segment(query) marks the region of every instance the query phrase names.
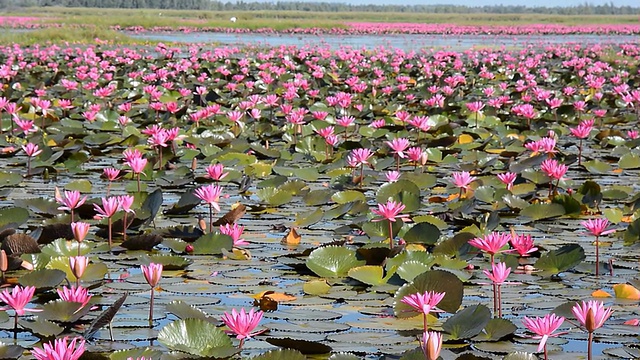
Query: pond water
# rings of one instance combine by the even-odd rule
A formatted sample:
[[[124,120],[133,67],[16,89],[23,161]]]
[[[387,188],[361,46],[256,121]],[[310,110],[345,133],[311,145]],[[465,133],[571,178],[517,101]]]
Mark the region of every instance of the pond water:
[[[474,47],[520,47],[529,44],[547,43],[551,44],[566,43],[591,44],[613,44],[638,42],[640,37],[631,35],[593,35],[587,34],[565,35],[523,35],[519,36],[487,35],[367,35],[339,35],[258,34],[253,33],[238,34],[203,32],[126,32],[128,36],[139,39],[171,42],[190,43],[216,43],[222,45],[244,45],[248,44],[270,46],[314,46],[321,45],[334,49],[344,46],[359,48],[389,47],[402,49],[407,51],[425,48],[448,48],[458,50],[464,50]]]

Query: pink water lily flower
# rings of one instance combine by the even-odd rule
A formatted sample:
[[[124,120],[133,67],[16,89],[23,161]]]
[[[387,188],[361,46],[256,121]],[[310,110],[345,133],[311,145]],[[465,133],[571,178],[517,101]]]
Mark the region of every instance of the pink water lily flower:
[[[21,287],[20,285],[16,285],[12,290],[6,289],[0,293],[0,299],[9,306],[9,308],[14,310],[16,314],[20,316],[24,315],[26,311],[33,312],[38,312],[43,310],[37,309],[27,309],[26,306],[31,300],[33,298],[36,288],[33,286]],[[7,308],[0,308],[0,310],[7,310]]]
[[[506,185],[507,190],[512,190],[514,185],[514,183],[517,177],[517,173],[508,172],[506,173],[498,174],[497,176],[500,181]]]
[[[512,252],[513,251],[517,252],[522,258],[538,250],[538,248],[534,247],[534,243],[530,235],[521,234],[519,235],[512,235],[510,238],[510,242],[513,248]]]
[[[237,339],[241,340],[240,347],[242,347],[243,341],[261,332],[254,332],[254,331],[263,317],[263,312],[252,309],[247,314],[243,308],[238,312],[234,307],[231,313],[224,313],[221,319],[234,335],[235,334]]]
[[[452,173],[453,181],[453,183],[455,186],[465,190],[468,190],[471,183],[477,179],[476,177],[470,175],[470,173],[465,171],[461,171],[463,172],[456,172]]]
[[[560,335],[560,333],[554,333],[563,323],[565,319],[564,317],[560,317],[552,313],[553,314],[548,314],[543,317],[530,318],[525,316],[523,319],[523,324],[531,331],[536,334],[535,339],[540,339],[540,342],[537,351],[545,350],[545,359],[546,357],[546,343],[549,337],[556,337]]]
[[[220,225],[220,233],[228,235],[232,238],[234,247],[248,245],[249,243],[245,239],[241,238],[244,230],[244,226],[241,226],[236,223],[230,224]]]
[[[30,354],[38,360],[77,360],[81,357],[85,350],[85,340],[80,338],[75,338],[68,344],[68,336],[61,339],[56,339],[52,344],[51,342],[44,344],[42,349],[38,348],[33,348]]]
[[[65,286],[61,289],[56,289],[56,291],[62,300],[68,302],[74,302],[81,303],[83,308],[88,304],[92,297],[89,293],[87,289],[81,286],[72,286],[69,288]]]
[[[379,215],[381,217],[372,219],[373,222],[387,220],[394,223],[397,219],[404,219],[409,217],[409,214],[399,215],[405,209],[405,205],[400,202],[396,202],[392,200],[388,200],[388,202],[384,204],[379,204],[377,209],[370,210],[375,214]]]
[[[583,226],[590,232],[595,236],[600,236],[605,235],[613,233],[617,230],[614,229],[606,230],[609,224],[608,220],[605,218],[597,218],[595,219],[589,219],[586,221],[581,222],[582,227]]]
[[[80,191],[64,191],[63,196],[57,191],[55,198],[57,202],[63,206],[58,207],[58,210],[68,210],[73,212],[73,210],[79,207],[85,203],[87,196],[81,197]]]
[[[492,264],[493,262],[493,255],[497,254],[503,251],[502,248],[506,246],[511,239],[511,235],[507,233],[493,232],[481,238],[475,238],[469,241],[469,244],[491,255],[492,257]]]
[[[210,165],[205,169],[207,173],[207,177],[208,177],[215,181],[219,181],[226,177],[229,173],[230,172],[224,172],[224,165],[219,163],[218,164]]]
[[[421,347],[426,360],[435,360],[439,359],[443,341],[442,334],[437,332],[431,331],[424,331],[421,341]]]
[[[593,301],[581,301],[572,307],[572,312],[576,317],[582,326],[590,333],[603,326],[604,322],[610,317],[613,311],[610,307],[608,308],[604,307],[604,303],[601,301]]]

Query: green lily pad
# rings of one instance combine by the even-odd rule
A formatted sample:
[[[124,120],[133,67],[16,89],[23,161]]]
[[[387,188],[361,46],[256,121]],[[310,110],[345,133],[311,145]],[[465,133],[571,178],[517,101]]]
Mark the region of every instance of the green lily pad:
[[[38,270],[35,270],[20,277],[18,282],[23,286],[33,286],[40,291],[54,288],[60,284],[65,280],[66,276],[65,272],[63,271],[51,269],[42,269]]]
[[[357,201],[367,202],[365,195],[361,192],[353,190],[348,190],[346,191],[341,191],[334,194],[331,198],[331,200],[339,204],[344,204]]]
[[[25,350],[24,348],[18,345],[11,345],[3,343],[0,342],[0,358],[3,359],[16,359],[20,358]]]
[[[384,273],[384,269],[380,266],[367,265],[351,268],[348,272],[348,276],[363,283],[370,285],[382,285],[387,283],[388,279],[393,273],[388,274],[385,278]]]
[[[296,214],[296,218],[295,225],[299,227],[307,227],[317,223],[323,219],[324,213],[322,209],[319,207],[314,210],[308,212],[300,213]]]
[[[253,360],[305,360],[308,358],[298,350],[290,349],[278,349],[276,350],[272,350],[260,355],[250,358]]]
[[[46,303],[42,306],[43,311],[38,314],[38,318],[46,320],[56,321],[68,323],[74,323],[80,319],[90,311],[91,305],[82,306],[82,304],[77,302],[69,302],[61,300],[57,300]]]
[[[480,304],[478,305],[473,305],[459,311],[447,320],[442,326],[444,331],[449,334],[449,339],[454,340],[471,338],[479,334],[487,325],[491,319],[491,311],[485,306]]]
[[[168,271],[175,270],[180,270],[185,268],[190,265],[192,261],[186,258],[181,256],[163,255],[152,255],[150,256],[146,254],[140,257],[139,262],[146,265],[152,263],[163,264],[163,269]]]
[[[623,237],[625,245],[631,245],[635,243],[640,242],[640,218],[635,220],[627,227],[623,234]]]
[[[75,180],[65,185],[65,190],[72,191],[78,191],[82,193],[90,193],[92,190],[92,186],[91,182],[85,179],[81,179],[79,180]]]
[[[566,245],[556,250],[549,251],[540,257],[536,262],[534,266],[543,271],[537,274],[544,276],[555,275],[570,269],[581,263],[586,257],[584,250],[579,244],[570,244],[570,245]]]
[[[100,280],[102,280],[107,273],[108,269],[106,264],[102,262],[95,263],[89,263],[82,276],[81,280],[88,282],[94,282]],[[46,266],[47,269],[53,269],[61,271],[65,273],[66,278],[72,281],[76,280],[75,276],[70,268],[69,262],[69,258],[65,256],[60,256],[51,258],[49,262]]]
[[[308,281],[303,284],[303,290],[305,294],[312,295],[322,295],[327,293],[331,290],[331,286],[323,279],[312,280]]]
[[[415,225],[404,234],[403,239],[408,243],[419,243],[427,245],[432,245],[436,244],[441,234],[440,230],[436,226],[426,222],[422,222]]]
[[[121,350],[113,352],[109,356],[109,360],[118,360],[139,359],[143,357],[147,359],[159,359],[162,355],[161,351],[148,348],[135,348],[133,349]]]
[[[474,247],[469,244],[469,241],[478,236],[470,232],[459,232],[451,238],[443,241],[435,247],[433,253],[436,255],[445,255],[455,257],[462,260],[466,260],[475,256],[477,252]]]
[[[203,311],[181,300],[176,300],[178,301],[173,301],[165,305],[165,311],[172,313],[181,319],[186,319],[191,318],[203,320],[217,325],[219,322],[218,320],[212,317]]]
[[[284,348],[297,350],[303,354],[323,354],[331,352],[332,348],[329,346],[318,342],[299,339],[285,338],[280,338],[270,337],[265,340],[270,344]]]
[[[517,330],[517,326],[514,325],[510,320],[498,318],[492,318],[487,324],[479,335],[472,340],[483,341],[498,341],[512,334]]]
[[[10,172],[0,171],[0,187],[13,187],[21,183],[23,178],[21,174],[18,172]]]
[[[85,242],[79,243],[76,241],[67,241],[64,239],[58,239],[42,248],[42,253],[51,257],[64,256],[70,257],[71,256],[78,256],[78,247],[80,247],[80,255],[85,255],[89,253],[91,249],[89,245]]]
[[[16,225],[14,226],[17,227],[25,223],[29,220],[30,215],[28,210],[23,208],[17,207],[8,207],[0,209],[0,228],[10,224]]]
[[[208,357],[224,358],[232,356],[239,351],[233,346],[229,337],[220,329],[209,322],[199,319],[194,319],[190,318],[175,321],[162,328],[158,334],[158,341],[169,349],[184,352],[192,355]]]
[[[321,277],[342,277],[347,275],[349,270],[355,267],[360,266],[365,264],[365,261],[360,261],[356,259],[356,252],[339,246],[328,246],[316,249],[310,254],[306,262],[307,267],[316,274]]]
[[[618,166],[622,169],[635,169],[640,168],[640,155],[630,152],[628,152],[623,155],[620,158],[618,162]]]
[[[527,217],[534,221],[556,217],[564,215],[566,213],[563,205],[555,203],[545,204],[547,203],[539,203],[535,204],[532,204],[525,208],[520,212],[520,215]]]
[[[54,337],[60,334],[64,331],[64,328],[50,321],[44,319],[38,316],[35,321],[31,321],[21,320],[19,322],[20,326],[29,329],[32,333],[37,334],[43,337]]]
[[[609,164],[596,159],[597,160],[592,160],[584,162],[582,164],[590,173],[601,174],[606,174],[610,172],[612,168],[613,167]]]
[[[369,237],[374,238],[376,237],[389,239],[389,235],[388,220],[382,221],[372,221],[366,222],[362,225],[362,229]],[[394,238],[400,231],[403,225],[403,221],[396,221],[392,223],[392,229]]]
[[[307,206],[316,206],[326,204],[330,202],[333,195],[334,191],[330,189],[320,189],[316,190],[312,190],[303,197],[303,200]]]
[[[408,282],[412,281],[419,275],[428,271],[432,268],[428,265],[418,261],[406,261],[396,269],[396,273],[404,280]]]
[[[228,235],[223,234],[219,233],[209,233],[202,236],[192,244],[194,249],[192,254],[199,255],[222,255],[222,249],[231,250],[233,246],[233,239]]]
[[[267,205],[277,207],[285,204],[290,202],[294,195],[291,192],[278,189],[274,187],[265,187],[267,188],[257,189],[256,194],[261,201]]]
[[[582,213],[582,207],[580,203],[575,198],[568,194],[561,194],[553,197],[552,203],[562,205],[565,211],[565,215],[574,215]]]
[[[376,201],[381,204],[386,202],[390,199],[401,203],[406,206],[402,213],[409,213],[417,210],[421,207],[420,198],[420,190],[417,185],[410,181],[402,179],[392,183],[387,183],[380,187],[380,188],[376,194]]]
[[[444,297],[437,307],[445,312],[454,313],[457,311],[462,303],[463,291],[463,283],[458,277],[451,273],[443,270],[431,270],[418,275],[413,281],[404,285],[395,293],[394,300],[394,313],[396,317],[406,318],[419,315],[419,312],[410,306],[400,301],[406,296],[418,293],[422,294],[428,291],[441,292],[445,293]]]

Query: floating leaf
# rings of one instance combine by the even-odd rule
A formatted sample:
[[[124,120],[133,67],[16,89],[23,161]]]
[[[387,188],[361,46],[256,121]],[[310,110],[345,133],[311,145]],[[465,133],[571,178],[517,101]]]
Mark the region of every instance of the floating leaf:
[[[321,277],[341,277],[346,276],[349,270],[354,267],[364,265],[365,261],[356,260],[356,252],[343,247],[333,246],[328,246],[316,249],[312,251],[307,260],[306,264],[309,269]]]
[[[600,289],[593,292],[592,292],[591,296],[597,298],[607,298],[612,296],[607,292],[601,289]]]
[[[417,261],[406,261],[396,269],[396,273],[405,281],[410,282],[414,280],[417,276],[430,270],[431,268],[430,266],[421,262]]]
[[[21,183],[23,179],[22,175],[18,172],[10,172],[0,171],[0,187],[13,187]]]
[[[0,342],[0,358],[3,359],[16,359],[20,358],[25,350],[25,349],[18,345],[13,345],[5,344]]]
[[[441,234],[440,230],[436,226],[426,222],[415,224],[411,229],[404,234],[403,239],[408,243],[419,243],[427,245],[432,245],[436,244]]]
[[[66,273],[64,271],[51,269],[38,269],[40,270],[35,270],[20,277],[18,282],[23,286],[33,286],[40,291],[51,289],[56,287],[64,281],[66,277]]]
[[[217,325],[219,321],[194,306],[187,303],[181,300],[169,302],[165,307],[166,311],[172,313],[181,319],[185,319],[190,318],[200,319]]]
[[[291,201],[293,195],[291,192],[282,190],[272,187],[266,187],[256,191],[256,195],[259,197],[262,202],[268,205],[277,207],[285,204]]]
[[[582,207],[580,203],[574,198],[568,194],[562,194],[556,196],[552,199],[552,203],[562,205],[565,211],[565,214],[570,215],[574,215],[582,213]]]
[[[162,357],[162,352],[158,350],[154,350],[149,348],[143,348],[142,347],[138,348],[115,351],[109,355],[109,360],[118,360],[139,359],[143,357],[147,359],[158,359]]]
[[[8,207],[0,209],[0,228],[12,224],[16,227],[20,226],[28,221],[30,216],[29,211],[23,208],[15,207]]]
[[[449,339],[454,340],[471,338],[479,334],[487,325],[491,319],[491,312],[485,305],[474,305],[461,310],[445,321],[442,327],[445,332],[449,334]]]
[[[498,341],[512,334],[517,330],[517,326],[514,325],[510,320],[498,318],[492,318],[487,324],[479,335],[474,338],[474,340],[485,341]]]
[[[317,223],[323,219],[324,213],[320,207],[319,207],[314,210],[308,211],[310,212],[300,213],[296,214],[296,218],[295,225],[301,227],[307,227]]]
[[[39,319],[49,320],[70,323],[76,322],[90,311],[91,305],[82,306],[84,305],[82,303],[74,302],[69,302],[61,300],[58,300],[49,302],[43,305],[42,312],[38,316]]]
[[[609,164],[596,159],[597,160],[592,160],[584,162],[582,162],[582,164],[590,173],[601,174],[606,174],[610,172],[612,168],[613,167]]]
[[[533,204],[523,209],[519,214],[530,218],[534,221],[556,217],[561,216],[565,214],[565,209],[563,205],[554,203],[549,204],[541,203],[536,203],[538,204]]]
[[[619,299],[632,300],[640,300],[640,290],[630,285],[626,284],[614,284],[613,287],[615,293],[615,297]]]
[[[300,243],[301,239],[301,235],[298,234],[297,230],[293,227],[291,227],[286,235],[285,235],[281,241],[282,244],[287,245],[297,245]]]
[[[167,215],[180,215],[185,214],[200,204],[202,200],[194,195],[194,188],[184,193],[180,198],[177,203],[176,203],[170,208],[163,212]]]
[[[640,218],[634,220],[627,228],[624,233],[623,237],[625,245],[630,245],[635,243],[640,242]]]
[[[210,233],[202,236],[192,244],[194,249],[192,254],[199,255],[222,255],[222,249],[231,250],[233,246],[233,239],[228,235],[223,234],[219,233]]]
[[[64,328],[50,321],[46,320],[39,316],[38,316],[35,321],[28,321],[22,320],[18,323],[23,327],[31,330],[32,333],[37,334],[43,337],[54,337],[60,334],[64,331]],[[1,357],[0,358],[5,359]]]
[[[405,207],[403,213],[409,213],[417,210],[421,207],[420,200],[420,190],[417,185],[410,181],[402,179],[392,183],[387,183],[380,187],[380,188],[376,194],[376,201],[381,204],[386,203],[390,199],[402,203]]]
[[[524,352],[513,352],[504,357],[503,360],[538,360],[538,357],[534,354],[532,354]]]
[[[162,328],[158,334],[158,341],[169,349],[184,352],[192,355],[208,357],[230,357],[239,351],[233,347],[231,340],[222,330],[209,322],[199,319],[188,318],[175,321]]]
[[[635,169],[640,168],[640,155],[631,152],[627,152],[621,156],[618,162],[618,166],[622,169]]]
[[[415,316],[420,314],[410,306],[401,302],[401,299],[406,296],[418,293],[422,294],[428,291],[444,292],[445,296],[438,305],[438,308],[450,313],[455,313],[459,308],[462,302],[463,292],[463,283],[458,277],[449,272],[441,270],[432,270],[424,273],[418,276],[410,283],[403,285],[395,294],[394,313],[397,317],[406,318]]]
[[[270,344],[284,348],[297,350],[304,354],[323,354],[331,352],[332,348],[330,346],[317,342],[299,339],[285,338],[276,338],[270,337],[265,340]]]
[[[278,349],[276,350],[271,350],[265,353],[251,358],[251,360],[305,360],[308,358],[298,350],[290,349]]]
[[[540,274],[544,276],[552,275],[560,273],[570,269],[576,266],[586,258],[583,248],[577,244],[569,244],[571,245],[566,245],[556,250],[550,251],[541,256],[536,262],[534,266],[542,271]]]
[[[339,204],[344,204],[357,201],[361,201],[366,203],[367,200],[364,194],[361,192],[353,190],[349,190],[345,191],[341,191],[334,194],[331,198],[331,200]]]
[[[82,193],[90,193],[92,190],[92,186],[91,182],[85,179],[81,179],[79,180],[75,180],[64,186],[65,190],[72,191],[78,191]]]
[[[330,291],[331,287],[326,280],[322,279],[318,279],[316,280],[312,280],[308,281],[303,284],[303,290],[305,294],[312,295],[320,295],[328,293]]]
[[[384,269],[380,266],[366,265],[364,266],[354,267],[348,271],[348,276],[363,283],[376,286],[386,284],[388,278],[384,276]]]

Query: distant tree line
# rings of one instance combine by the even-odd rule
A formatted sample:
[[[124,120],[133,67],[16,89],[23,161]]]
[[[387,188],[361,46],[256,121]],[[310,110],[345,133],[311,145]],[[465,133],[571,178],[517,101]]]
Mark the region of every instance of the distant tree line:
[[[411,13],[466,13],[517,14],[602,15],[629,15],[640,14],[640,1],[636,7],[628,6],[616,6],[613,1],[603,5],[592,5],[587,2],[579,6],[563,7],[536,7],[509,5],[477,6],[435,5],[352,5],[344,3],[285,1],[258,2],[238,1],[188,0],[0,0],[0,8],[32,6],[96,7],[105,8],[154,8],[161,9],[235,11],[249,10],[262,11],[268,10],[285,11],[330,12],[388,12]]]

